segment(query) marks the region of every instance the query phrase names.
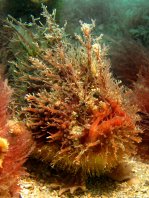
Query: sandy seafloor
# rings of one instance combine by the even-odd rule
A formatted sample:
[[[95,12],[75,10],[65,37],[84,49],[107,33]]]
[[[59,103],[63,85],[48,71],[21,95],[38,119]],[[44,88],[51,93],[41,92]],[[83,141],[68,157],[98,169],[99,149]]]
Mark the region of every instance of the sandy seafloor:
[[[50,173],[50,171],[48,167],[39,163],[32,161],[28,163],[27,167],[30,172],[30,175],[23,178],[20,182],[22,188],[21,193],[21,197],[24,198],[56,198],[60,197],[65,198],[72,198],[70,197],[79,198],[149,198],[149,163],[144,163],[139,160],[131,159],[131,161],[130,162],[134,173],[134,177],[131,179],[127,181],[123,182],[117,182],[110,179],[106,177],[94,178],[89,180],[87,184],[87,186],[88,190],[84,193],[79,192],[75,195],[71,195],[70,193],[59,195],[58,190],[53,190],[50,186],[53,181],[54,183],[54,174],[56,173]],[[55,177],[57,177],[56,174]]]

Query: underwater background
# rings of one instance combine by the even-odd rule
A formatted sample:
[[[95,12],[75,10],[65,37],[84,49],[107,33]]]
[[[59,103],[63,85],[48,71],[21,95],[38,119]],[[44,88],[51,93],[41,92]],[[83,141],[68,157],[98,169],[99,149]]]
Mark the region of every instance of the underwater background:
[[[57,10],[57,22],[62,25],[66,19],[68,24],[67,30],[69,30],[69,33],[76,32],[78,28],[80,19],[86,23],[90,21],[90,19],[96,20],[96,31],[103,33],[112,37],[118,37],[116,38],[122,37],[129,36],[135,40],[140,41],[143,45],[147,46],[148,42],[148,9],[149,5],[148,1],[144,0],[112,0],[114,1],[106,0],[105,1],[99,0],[83,0],[85,1],[78,0],[74,1],[74,0],[69,1],[65,0],[45,0],[41,1],[31,0],[21,0],[23,1],[15,0],[9,1],[5,0],[1,0],[0,5],[1,17],[7,17],[8,14],[12,16],[17,19],[21,19],[22,21],[26,22],[31,20],[31,15],[38,18],[42,10],[41,3],[45,4],[49,12],[52,12],[53,8]]]
[[[0,88],[1,92],[0,107],[0,197],[4,198],[59,197],[69,197],[130,198],[149,198],[149,192],[149,81],[149,0],[143,0],[10,0],[0,0]]]
[[[62,27],[67,20],[66,32],[73,37],[75,33],[79,33],[80,25],[80,20],[87,24],[92,19],[96,21],[96,25],[95,34],[103,34],[104,38],[104,42],[110,46],[111,63],[113,67],[114,72],[117,76],[124,75],[122,71],[120,75],[118,70],[123,69],[127,63],[125,62],[129,62],[130,66],[131,78],[136,79],[136,72],[137,68],[141,65],[147,64],[146,59],[148,55],[149,39],[149,2],[146,0],[114,0],[112,1],[108,0],[102,1],[104,0],[82,0],[73,0],[69,1],[65,0],[47,0],[43,1],[29,0],[22,0],[21,2],[18,0],[11,0],[11,2],[6,0],[0,0],[0,13],[1,19],[5,18],[9,15],[13,16],[17,20],[21,19],[22,22],[30,22],[33,15],[36,19],[40,17],[40,21],[44,20],[40,14],[42,11],[41,5],[42,3],[46,5],[49,12],[51,13],[53,9],[56,9],[56,22]],[[126,60],[122,60],[119,53],[125,52]],[[125,83],[130,83],[128,79],[125,77]],[[141,59],[137,56],[146,56]],[[131,53],[131,58],[127,55]],[[120,76],[122,80],[125,76]],[[115,66],[120,64],[120,66]]]

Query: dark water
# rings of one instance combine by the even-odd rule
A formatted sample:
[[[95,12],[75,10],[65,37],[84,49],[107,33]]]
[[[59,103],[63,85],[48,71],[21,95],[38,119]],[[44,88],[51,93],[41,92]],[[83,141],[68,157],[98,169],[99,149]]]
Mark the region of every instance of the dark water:
[[[6,0],[0,0],[0,11],[1,16],[5,17],[9,14],[13,16],[13,17],[17,19],[21,18],[24,21],[31,21],[31,15],[34,15],[35,17],[39,17],[42,10],[41,7],[41,3],[45,4],[48,8],[49,12],[52,12],[53,9],[57,9],[57,21],[62,25],[66,19],[68,23],[67,28],[68,32],[72,34],[74,32],[79,31],[79,20],[89,23],[91,19],[96,20],[96,31],[103,33],[111,37],[117,37],[117,38],[126,36],[130,36],[135,40],[139,40],[144,45],[148,47],[149,43],[149,1],[145,0],[84,0],[25,0],[10,0],[12,1]]]

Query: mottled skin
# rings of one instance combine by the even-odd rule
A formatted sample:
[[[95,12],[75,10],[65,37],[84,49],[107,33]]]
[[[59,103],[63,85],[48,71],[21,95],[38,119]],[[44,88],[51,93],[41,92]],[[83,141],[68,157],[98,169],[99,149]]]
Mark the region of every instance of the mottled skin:
[[[80,187],[85,190],[85,181],[88,175],[95,175],[99,176],[104,173],[110,172],[114,168],[120,164],[127,158],[136,152],[134,143],[141,141],[138,135],[139,131],[135,125],[138,118],[136,114],[136,107],[128,100],[129,94],[119,83],[114,80],[110,71],[109,63],[105,60],[106,54],[106,50],[100,42],[101,37],[95,38],[92,37],[92,30],[95,25],[94,21],[90,24],[81,23],[82,36],[76,35],[78,43],[69,40],[66,36],[63,29],[56,25],[53,16],[44,11],[43,15],[47,21],[46,33],[42,35],[41,42],[36,41],[37,35],[30,32],[31,37],[34,42],[26,46],[27,51],[30,46],[37,49],[36,55],[29,58],[23,65],[18,74],[19,78],[15,78],[15,83],[19,85],[18,79],[24,79],[25,83],[26,97],[27,105],[21,113],[21,116],[25,115],[25,119],[27,126],[31,131],[36,142],[37,146],[34,152],[34,156],[44,161],[54,167],[63,170],[69,174],[73,175],[74,180],[69,186],[75,185],[74,189],[70,188],[71,192]],[[76,180],[77,177],[83,179],[80,181]],[[28,70],[24,70],[26,65]],[[19,34],[17,38],[21,39]]]

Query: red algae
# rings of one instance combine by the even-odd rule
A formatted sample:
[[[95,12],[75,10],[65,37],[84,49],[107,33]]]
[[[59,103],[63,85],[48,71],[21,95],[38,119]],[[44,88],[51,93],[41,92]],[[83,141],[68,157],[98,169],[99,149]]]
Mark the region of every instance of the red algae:
[[[7,82],[0,81],[0,88],[1,92],[0,101],[0,197],[4,197],[7,198],[12,197],[16,198],[19,197],[20,188],[19,187],[18,182],[21,176],[25,174],[25,169],[24,171],[23,165],[31,150],[32,138],[30,132],[18,123],[14,131],[14,126],[15,122],[11,120],[11,125],[9,119],[8,110],[7,110],[10,98],[10,96],[12,92],[10,88],[8,87]],[[21,132],[18,134],[19,129]]]

